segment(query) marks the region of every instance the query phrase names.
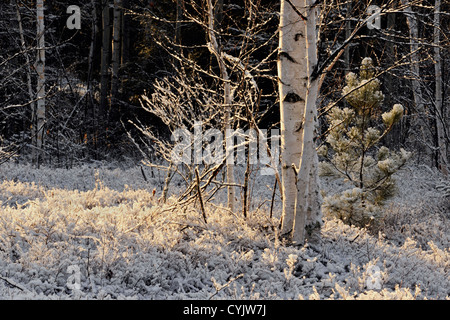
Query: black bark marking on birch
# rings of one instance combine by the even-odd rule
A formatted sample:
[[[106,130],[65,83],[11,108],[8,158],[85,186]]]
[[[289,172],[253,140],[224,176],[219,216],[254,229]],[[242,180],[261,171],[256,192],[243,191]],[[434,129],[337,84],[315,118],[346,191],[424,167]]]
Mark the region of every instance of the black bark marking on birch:
[[[307,21],[307,19],[297,8],[290,0],[286,0],[286,1],[292,8],[301,18],[303,21]]]
[[[290,103],[294,103],[302,101],[304,101],[299,95],[291,91],[292,92],[287,93],[283,101],[286,102]]]
[[[310,77],[311,77],[311,81],[313,81],[317,79],[321,72],[320,70],[319,72],[319,66],[317,63],[314,67]]]
[[[278,54],[278,58],[279,60],[283,57],[287,59],[288,60],[293,63],[298,63],[286,52],[281,52]]]
[[[277,81],[284,85],[289,86],[291,85],[284,82],[279,78],[281,77],[277,77]]]
[[[298,183],[298,176],[299,170],[295,165],[293,162],[291,165],[292,170],[293,168],[295,180],[295,185],[299,184]]]
[[[304,35],[301,33],[297,33],[296,35],[295,33],[294,40],[297,41],[301,38],[304,38]]]

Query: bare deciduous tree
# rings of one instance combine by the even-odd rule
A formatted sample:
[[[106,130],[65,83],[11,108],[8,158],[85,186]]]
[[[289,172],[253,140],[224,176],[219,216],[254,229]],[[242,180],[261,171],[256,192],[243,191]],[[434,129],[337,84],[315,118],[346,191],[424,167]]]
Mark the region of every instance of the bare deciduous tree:
[[[295,168],[299,168],[302,147],[303,129],[303,119],[305,108],[307,85],[306,42],[305,13],[304,0],[292,1],[281,1],[280,14],[278,68],[280,108],[281,146],[281,166],[283,199],[282,226],[282,234],[288,234],[293,230],[295,214],[297,191],[296,184],[297,174]]]
[[[45,34],[44,11],[44,0],[37,0],[36,4],[37,8],[37,35],[38,43],[36,63],[36,70],[38,79],[37,84],[37,97],[36,120],[36,146],[37,152],[35,161],[38,165],[42,156],[42,151],[44,135],[44,131],[46,107],[45,100],[46,92],[45,85],[46,81],[45,72]]]
[[[448,155],[445,136],[445,128],[447,119],[444,117],[442,82],[442,64],[440,42],[441,27],[440,26],[440,20],[441,0],[435,0],[434,17],[434,30],[433,35],[435,70],[435,117],[437,132],[438,162],[439,169],[446,175],[448,175],[449,165]]]
[[[278,62],[281,123],[283,189],[283,213],[282,230],[283,234],[290,233],[291,240],[296,243],[302,244],[305,238],[307,222],[313,224],[321,221],[321,215],[319,199],[318,168],[318,160],[315,143],[317,116],[316,104],[318,95],[319,80],[317,69],[316,7],[314,2],[309,0],[295,1],[286,0],[281,3],[279,62]]]

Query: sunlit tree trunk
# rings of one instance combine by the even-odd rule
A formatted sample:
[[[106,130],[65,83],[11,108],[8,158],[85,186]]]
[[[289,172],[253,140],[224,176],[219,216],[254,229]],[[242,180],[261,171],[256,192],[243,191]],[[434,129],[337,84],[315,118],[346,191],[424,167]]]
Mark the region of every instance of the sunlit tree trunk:
[[[321,208],[322,202],[322,197],[320,192],[319,167],[319,161],[316,149],[314,149],[313,160],[311,166],[311,170],[309,178],[309,189],[310,191],[308,195],[308,205],[306,213],[306,223],[305,228],[310,228],[310,230],[321,225],[322,225],[322,217],[323,217]],[[314,137],[318,136],[316,129],[314,132]]]
[[[281,231],[283,235],[287,235],[293,230],[297,192],[296,187],[296,168],[298,168],[302,149],[303,117],[305,109],[307,78],[305,27],[305,22],[299,13],[305,13],[304,0],[294,0],[288,1],[282,0],[280,10],[279,48],[278,57],[278,81],[280,104],[281,150],[282,196],[283,200],[282,209],[282,222]]]
[[[216,21],[214,11],[214,7],[211,0],[207,0],[208,10],[208,37],[210,42],[209,49],[216,58],[218,63],[224,88],[224,94],[223,107],[226,109],[224,118],[225,132],[231,128],[230,123],[231,119],[230,110],[232,103],[232,96],[228,72],[225,63],[223,55],[216,36],[214,26]],[[226,161],[227,188],[228,206],[231,211],[235,211],[235,188],[233,185],[235,184],[234,169],[234,159],[233,155],[234,151],[233,146],[233,141],[230,139],[226,139],[225,142],[226,155],[227,163]]]
[[[36,0],[37,12],[37,35],[38,43],[36,65],[36,70],[38,78],[37,83],[37,97],[36,120],[37,131],[36,132],[36,142],[37,158],[33,160],[39,165],[42,155],[43,140],[44,136],[45,114],[46,109],[45,100],[45,38],[44,34],[45,30],[44,15],[44,0]]]
[[[318,175],[318,158],[316,150],[315,141],[317,122],[317,113],[316,104],[318,95],[319,81],[318,75],[314,72],[317,66],[316,11],[313,0],[304,0],[304,6],[306,10],[307,23],[306,21],[307,72],[308,78],[307,85],[306,106],[304,112],[302,147],[297,183],[297,193],[295,217],[294,226],[292,234],[292,241],[297,244],[303,244],[306,234],[306,227],[311,227],[321,222],[322,216],[320,208],[320,193]]]

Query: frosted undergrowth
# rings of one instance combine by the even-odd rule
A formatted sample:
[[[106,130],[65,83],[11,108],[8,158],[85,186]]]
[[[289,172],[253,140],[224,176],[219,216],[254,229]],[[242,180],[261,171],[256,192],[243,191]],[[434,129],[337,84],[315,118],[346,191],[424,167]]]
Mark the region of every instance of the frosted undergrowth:
[[[8,299],[287,299],[444,299],[450,296],[449,208],[447,199],[436,187],[440,179],[423,168],[403,172],[399,180],[399,193],[386,210],[388,214],[377,236],[365,230],[351,227],[336,220],[325,220],[320,239],[313,240],[304,247],[287,246],[278,240],[276,231],[279,220],[279,210],[275,209],[272,221],[267,217],[273,177],[264,177],[257,183],[253,183],[251,215],[245,220],[214,203],[207,203],[208,224],[204,223],[197,203],[181,209],[173,197],[165,204],[159,203],[160,188],[158,176],[153,177],[147,172],[149,182],[145,182],[139,167],[121,169],[82,167],[70,170],[39,169],[9,163],[0,167],[0,298]],[[80,290],[71,290],[69,266],[78,266],[80,271]],[[181,182],[174,181],[174,191],[183,187]],[[331,191],[335,186],[327,184]]]

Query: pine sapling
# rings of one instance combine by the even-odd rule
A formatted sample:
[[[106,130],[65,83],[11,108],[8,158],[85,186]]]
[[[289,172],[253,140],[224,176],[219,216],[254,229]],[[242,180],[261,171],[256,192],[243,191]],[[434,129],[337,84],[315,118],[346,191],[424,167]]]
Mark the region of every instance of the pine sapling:
[[[326,160],[320,163],[320,175],[325,176],[331,176],[342,179],[348,188],[333,195],[328,195],[324,197],[323,211],[325,215],[338,218],[347,223],[363,227],[371,224],[381,216],[381,209],[384,203],[395,194],[395,182],[392,175],[400,169],[410,157],[410,153],[402,149],[396,152],[391,151],[386,147],[380,145],[382,139],[403,116],[403,106],[396,103],[391,110],[380,115],[379,111],[385,95],[380,91],[381,81],[375,77],[374,66],[371,58],[364,58],[360,68],[359,76],[353,73],[346,74],[346,85],[341,92],[350,107],[332,109],[327,116],[329,128],[325,143],[319,149],[317,154]]]

